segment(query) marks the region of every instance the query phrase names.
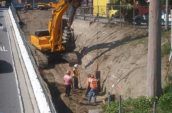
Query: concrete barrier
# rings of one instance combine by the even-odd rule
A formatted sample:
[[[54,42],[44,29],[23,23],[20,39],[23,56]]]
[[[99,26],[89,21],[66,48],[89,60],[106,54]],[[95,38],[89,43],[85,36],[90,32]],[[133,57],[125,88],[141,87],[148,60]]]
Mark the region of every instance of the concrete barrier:
[[[31,60],[27,51],[24,44],[19,30],[17,26],[17,24],[14,18],[14,16],[10,8],[9,9],[8,11],[11,19],[11,20],[15,33],[17,40],[18,46],[19,46],[22,58],[25,64],[26,69],[29,76],[30,81],[32,86],[35,97],[40,113],[51,113],[51,111],[49,105],[47,101],[44,93],[40,83],[37,75],[32,64]]]

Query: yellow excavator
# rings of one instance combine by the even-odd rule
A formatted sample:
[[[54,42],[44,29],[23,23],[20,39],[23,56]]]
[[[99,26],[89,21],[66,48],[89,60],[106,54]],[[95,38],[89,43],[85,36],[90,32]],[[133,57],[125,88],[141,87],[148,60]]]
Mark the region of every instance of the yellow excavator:
[[[42,67],[46,67],[48,64],[49,57],[54,56],[59,55],[63,57],[63,59],[67,60],[69,62],[76,62],[77,58],[76,54],[74,53],[69,53],[74,50],[75,46],[75,41],[73,33],[71,28],[76,10],[81,4],[81,0],[59,0],[59,2],[55,3],[50,3],[50,6],[53,8],[51,20],[50,18],[48,25],[48,30],[37,31],[36,30],[35,35],[31,35],[30,40],[31,45],[34,47],[35,47],[37,59],[36,59],[39,66]],[[68,9],[68,17],[67,19],[63,19],[62,17],[63,15]]]

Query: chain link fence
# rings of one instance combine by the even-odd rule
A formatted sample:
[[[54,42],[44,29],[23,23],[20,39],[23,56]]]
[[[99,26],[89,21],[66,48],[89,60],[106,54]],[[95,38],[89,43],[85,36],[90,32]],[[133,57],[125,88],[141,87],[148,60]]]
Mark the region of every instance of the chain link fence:
[[[93,21],[97,20],[96,21],[111,23],[126,23],[134,25],[147,25],[148,23],[148,6],[142,6],[124,5],[108,5],[104,6],[94,6],[96,7],[90,6],[81,6],[81,7],[77,9],[76,16],[75,16],[76,18],[86,20]]]
[[[135,26],[135,25],[142,26],[148,26],[149,16],[149,6],[139,5],[114,5],[108,4],[105,6],[82,6],[78,8],[76,14],[75,18],[82,19],[82,20],[97,21],[108,23],[118,23],[129,24]],[[165,20],[164,15],[166,14],[165,10],[165,6],[163,4],[161,7],[161,25],[165,25]],[[169,12],[171,8],[172,10],[172,6],[169,6]]]

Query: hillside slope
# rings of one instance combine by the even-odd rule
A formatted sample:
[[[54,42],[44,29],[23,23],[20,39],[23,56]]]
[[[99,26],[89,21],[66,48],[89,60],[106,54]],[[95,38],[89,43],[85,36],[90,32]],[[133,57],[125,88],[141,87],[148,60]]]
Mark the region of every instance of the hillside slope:
[[[80,20],[75,20],[72,26],[74,30],[76,41],[77,48],[74,50],[79,52],[81,61],[79,65],[81,75],[80,79],[82,87],[85,87],[86,79],[88,73],[94,73],[99,70],[100,74],[100,78],[102,90],[109,92],[116,95],[122,95],[123,98],[130,97],[136,97],[146,95],[146,80],[147,72],[146,74],[147,58],[147,30],[141,27],[128,25],[124,26],[125,25],[121,26],[117,24],[105,24],[98,22],[92,22]],[[25,24],[23,29],[28,39],[31,33],[33,35],[35,30],[42,29],[47,29],[48,20],[51,16],[51,11],[43,11],[35,10],[33,11],[29,11],[24,14],[21,10],[19,13],[21,19]],[[57,60],[54,67],[49,69],[43,70],[43,75],[45,79],[50,82],[55,82],[59,84],[63,84],[63,75],[65,74],[66,70],[71,68],[68,63],[60,62]],[[166,72],[166,60],[162,60],[162,75],[164,76]]]

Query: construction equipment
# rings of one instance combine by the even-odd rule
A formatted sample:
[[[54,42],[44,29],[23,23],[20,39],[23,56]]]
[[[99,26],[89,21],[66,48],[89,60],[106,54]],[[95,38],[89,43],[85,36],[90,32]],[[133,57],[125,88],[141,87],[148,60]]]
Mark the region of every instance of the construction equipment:
[[[60,0],[59,2],[55,3],[50,3],[50,6],[54,8],[52,13],[52,17],[49,21],[48,26],[48,30],[38,31],[35,32],[35,35],[31,35],[30,39],[30,43],[35,47],[37,51],[36,52],[39,57],[38,59],[42,59],[37,61],[38,62],[40,67],[44,67],[47,66],[49,58],[56,56],[56,55],[61,56],[67,61],[70,62],[75,62],[77,59],[77,55],[73,54],[75,53],[69,53],[74,50],[75,46],[75,42],[73,33],[71,27],[76,10],[80,5],[81,4],[79,0]],[[69,6],[69,12],[68,19],[62,19],[63,14],[66,12]]]
[[[24,6],[25,9],[30,10],[32,9],[32,5],[29,3],[25,3]]]
[[[50,9],[50,8],[49,4],[40,2],[41,3],[37,3],[37,9],[42,10],[46,10]]]

